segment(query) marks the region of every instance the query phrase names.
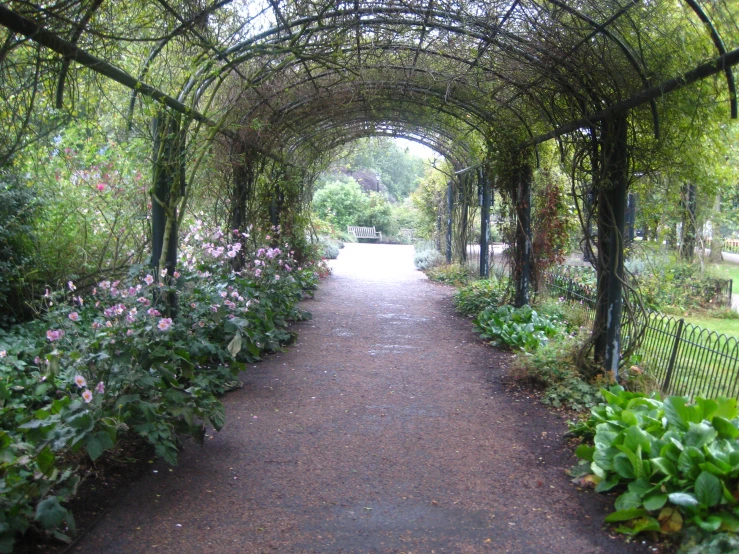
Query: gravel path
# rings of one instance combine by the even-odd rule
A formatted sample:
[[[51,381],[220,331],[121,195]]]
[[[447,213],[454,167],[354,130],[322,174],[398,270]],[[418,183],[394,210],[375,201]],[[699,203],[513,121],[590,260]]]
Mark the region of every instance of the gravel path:
[[[314,313],[314,320],[298,324],[299,342],[286,352],[269,358],[242,376],[245,387],[224,397],[228,421],[222,433],[210,433],[203,448],[188,445],[175,469],[158,462],[74,548],[79,553],[121,552],[234,553],[279,552],[396,552],[621,553],[650,551],[641,544],[626,544],[601,529],[609,498],[577,490],[564,472],[574,461],[562,441],[565,422],[525,396],[508,394],[501,383],[509,355],[479,344],[468,322],[453,313],[450,288],[430,283],[412,267],[412,247],[353,243],[342,250],[333,274],[305,307]]]

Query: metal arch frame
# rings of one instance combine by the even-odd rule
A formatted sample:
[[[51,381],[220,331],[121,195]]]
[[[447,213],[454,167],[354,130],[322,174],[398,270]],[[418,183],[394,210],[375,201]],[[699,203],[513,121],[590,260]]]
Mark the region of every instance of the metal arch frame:
[[[401,109],[397,104],[379,107],[374,108],[378,111],[371,113],[367,112],[370,106],[363,104],[355,104],[353,108],[341,112],[328,119],[339,121],[343,117],[351,117],[356,113],[361,114],[364,120],[368,122],[380,124],[392,118],[387,115]],[[435,114],[441,112],[448,115],[465,127],[468,128],[468,132],[477,132],[482,136],[486,136],[484,130],[472,124],[468,121],[458,115],[439,108],[434,109]],[[301,124],[296,130],[296,134],[303,133],[305,129],[318,125],[320,121],[315,121],[315,118],[321,118],[321,114],[311,114],[309,111],[297,120]],[[414,119],[423,120],[433,116],[434,115],[422,112],[413,112]],[[285,127],[292,127],[296,125],[296,118],[291,118]],[[414,100],[412,104],[418,108],[426,107],[419,101]],[[280,134],[284,131],[279,126],[275,125],[276,134]],[[407,109],[402,112],[411,115]],[[420,122],[419,127],[425,124]],[[454,128],[451,126],[447,125],[448,128]]]
[[[409,137],[414,140],[424,143],[447,158],[456,166],[462,166],[474,157],[467,151],[465,156],[458,156],[453,148],[446,148],[441,140],[432,141],[427,139],[427,135],[418,134],[414,131],[403,130],[401,135],[395,128],[403,123],[398,121],[380,126],[390,129],[393,135]],[[356,128],[360,132],[351,134],[351,138],[347,140],[340,137],[348,135],[339,135],[331,147],[335,147],[355,139],[367,136],[378,136],[378,127],[359,115],[356,119],[333,123],[320,131],[324,133],[336,129],[346,129]],[[296,144],[290,147],[289,150],[296,151],[301,148],[301,144],[309,138],[301,136]],[[450,143],[454,143],[457,137],[445,136]],[[414,129],[424,129],[409,122]],[[381,134],[388,134],[384,130]],[[439,130],[437,134],[443,134]],[[313,134],[318,135],[319,131]]]

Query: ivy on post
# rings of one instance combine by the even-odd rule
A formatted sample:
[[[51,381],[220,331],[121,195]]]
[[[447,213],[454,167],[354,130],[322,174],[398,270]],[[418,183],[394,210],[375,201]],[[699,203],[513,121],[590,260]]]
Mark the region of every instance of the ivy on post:
[[[515,307],[521,307],[529,303],[529,297],[531,281],[531,258],[532,254],[531,233],[531,197],[532,169],[526,151],[518,152],[514,160],[513,177],[515,182],[511,184],[515,187],[515,200],[516,224],[514,238],[515,248],[513,273],[515,284],[515,296],[514,303]]]
[[[185,134],[180,125],[179,118],[166,113],[161,113],[152,120],[152,128],[154,140],[153,149],[153,185],[151,190],[152,204],[152,254],[149,262],[156,275],[157,280],[164,279],[164,284],[173,284],[177,261],[178,229],[178,206],[185,193]],[[171,293],[154,299],[169,317],[176,316],[176,293]]]
[[[623,113],[612,117],[604,121],[602,127],[602,171],[598,191],[598,299],[593,330],[594,358],[613,378],[617,380],[621,349],[621,318],[623,302],[624,264],[624,235],[628,180],[627,115]]]
[[[491,200],[491,188],[487,182],[485,173],[482,167],[477,169],[478,187],[480,191],[479,197],[481,209],[480,248],[480,278],[489,278],[489,258],[490,232],[489,227]]]

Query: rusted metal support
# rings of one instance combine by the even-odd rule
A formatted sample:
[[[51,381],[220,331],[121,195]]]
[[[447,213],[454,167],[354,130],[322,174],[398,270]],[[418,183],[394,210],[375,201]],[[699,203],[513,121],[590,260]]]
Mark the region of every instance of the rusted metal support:
[[[531,281],[531,259],[532,253],[531,230],[531,198],[532,168],[524,153],[520,153],[519,164],[514,174],[516,179],[516,207],[515,256],[514,276],[515,280],[515,298],[514,303],[515,307],[521,307],[529,303],[529,297]]]
[[[452,229],[454,205],[453,182],[450,180],[447,185],[447,217],[446,240],[446,263],[451,265],[452,259]]]
[[[480,244],[480,277],[484,279],[489,277],[490,263],[489,247],[490,247],[490,226],[491,189],[490,184],[487,182],[485,174],[482,168],[478,168],[477,172],[478,176],[478,186],[480,190],[479,196],[481,209]]]

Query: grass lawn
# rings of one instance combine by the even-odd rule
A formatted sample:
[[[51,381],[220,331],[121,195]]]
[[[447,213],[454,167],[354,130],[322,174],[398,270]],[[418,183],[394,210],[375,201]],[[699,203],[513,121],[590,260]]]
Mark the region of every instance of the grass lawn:
[[[709,330],[714,331],[739,338],[739,319],[723,319],[707,317],[702,314],[700,315],[693,315],[683,316],[686,323],[690,323],[696,326],[699,326]]]

